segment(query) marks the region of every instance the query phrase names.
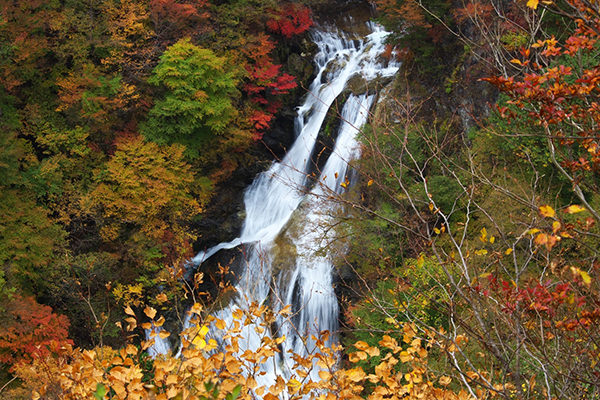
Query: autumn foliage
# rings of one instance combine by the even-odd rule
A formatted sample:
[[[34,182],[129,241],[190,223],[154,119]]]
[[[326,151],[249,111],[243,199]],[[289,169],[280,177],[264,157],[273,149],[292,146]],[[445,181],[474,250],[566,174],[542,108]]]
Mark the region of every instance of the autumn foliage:
[[[22,363],[30,363],[36,358],[47,357],[60,351],[61,346],[72,344],[72,340],[68,339],[69,320],[63,315],[54,314],[50,307],[38,303],[31,297],[23,297],[15,294],[4,307],[6,307],[6,314],[0,317],[0,362],[12,366]]]
[[[35,389],[33,399],[37,398],[84,399],[95,397],[101,399],[167,399],[181,397],[188,399],[252,399],[257,397],[273,400],[280,398],[349,399],[421,398],[426,399],[472,399],[464,390],[455,392],[446,388],[453,380],[447,376],[436,376],[427,369],[428,346],[436,341],[433,337],[420,335],[413,325],[406,324],[401,331],[402,338],[400,342],[386,334],[376,347],[360,342],[355,343],[356,351],[350,354],[350,363],[344,368],[339,368],[338,347],[327,347],[330,332],[324,332],[314,339],[307,355],[288,354],[287,359],[291,362],[287,376],[278,375],[269,380],[266,374],[281,353],[279,346],[286,337],[270,336],[270,326],[276,316],[263,306],[255,304],[247,310],[235,309],[229,326],[222,320],[203,315],[202,307],[198,304],[191,308],[194,324],[181,334],[182,357],[177,358],[170,354],[151,361],[146,359],[143,352],[155,339],[142,343],[142,348],[130,345],[118,350],[99,348],[90,350],[74,349],[66,345],[62,353],[46,363],[55,369],[52,373],[39,368],[37,375],[45,381],[42,386],[24,373],[22,377]],[[248,325],[262,338],[258,348],[240,349],[244,342],[243,331]],[[376,374],[367,374],[358,363],[371,358],[377,360]],[[146,307],[144,312],[157,327],[165,322],[152,307]],[[135,318],[129,318],[127,330],[134,330],[137,324]],[[282,317],[289,317],[289,308],[285,308]],[[169,333],[161,332],[161,337],[167,337]],[[387,357],[379,357],[385,349]]]
[[[294,76],[281,72],[281,65],[274,64],[271,54],[275,47],[273,40],[268,35],[262,34],[247,40],[246,45],[242,50],[246,60],[245,69],[248,75],[247,83],[242,88],[251,101],[251,108],[249,119],[255,132],[254,137],[258,140],[270,126],[272,120],[281,106],[280,96],[286,94],[297,86]]]
[[[282,35],[287,38],[303,33],[309,29],[313,24],[310,9],[297,3],[286,3],[277,14],[267,21],[267,27],[271,32]]]

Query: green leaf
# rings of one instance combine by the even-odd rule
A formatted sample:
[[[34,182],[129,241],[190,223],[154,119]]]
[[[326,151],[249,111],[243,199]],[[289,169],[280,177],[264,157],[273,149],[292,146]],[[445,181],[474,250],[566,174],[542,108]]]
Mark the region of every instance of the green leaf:
[[[94,396],[96,400],[103,400],[105,397],[107,391],[105,386],[101,383],[97,383],[96,390],[94,393]]]
[[[230,399],[227,400],[233,400],[237,399],[241,392],[242,385],[237,385],[233,390],[228,396],[232,396],[231,397]]]

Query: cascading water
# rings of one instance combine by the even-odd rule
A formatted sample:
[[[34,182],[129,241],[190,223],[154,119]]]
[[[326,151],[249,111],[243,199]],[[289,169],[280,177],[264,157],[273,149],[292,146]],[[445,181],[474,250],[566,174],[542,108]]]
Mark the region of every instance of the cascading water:
[[[246,267],[236,285],[237,295],[227,307],[217,312],[215,316],[228,324],[232,323],[232,313],[237,308],[246,309],[253,302],[262,304],[275,297],[292,306],[294,327],[289,321],[279,321],[279,335],[286,334],[281,359],[261,376],[262,384],[271,384],[277,375],[289,375],[288,349],[303,355],[312,345],[301,339],[323,330],[337,331],[338,307],[332,284],[332,263],[326,250],[315,255],[315,250],[324,247],[318,243],[327,243],[335,239],[335,231],[321,228],[332,224],[338,206],[325,200],[333,194],[341,194],[347,185],[349,163],[360,155],[356,135],[367,119],[369,109],[374,100],[374,95],[350,95],[341,112],[342,121],[333,150],[312,189],[308,174],[314,167],[311,160],[319,132],[329,109],[346,87],[349,80],[358,76],[368,82],[380,77],[392,76],[398,70],[398,64],[391,62],[386,65],[380,61],[387,33],[375,24],[369,23],[370,34],[359,40],[337,31],[314,31],[313,38],[319,50],[315,58],[317,73],[304,102],[299,108],[295,124],[297,139],[282,161],[273,163],[270,169],[258,175],[245,194],[246,217],[240,236],[230,242],[222,243],[194,257],[192,262],[199,265],[218,251],[244,244],[246,248]],[[286,234],[295,247],[295,255],[287,260],[288,268],[277,271],[278,276],[273,276],[273,259],[276,249],[276,239]],[[261,339],[252,325],[247,325],[243,333],[244,341],[239,343],[241,351],[259,348]],[[167,343],[156,335],[153,355],[169,351]],[[289,232],[290,219],[298,227],[293,235]],[[268,304],[276,310],[283,306],[282,301]]]
[[[359,156],[359,148],[356,138],[357,129],[366,123],[369,109],[375,96],[365,94],[360,96],[349,95],[341,114],[343,122],[336,140],[335,147],[320,175],[320,179],[301,208],[307,211],[303,214],[302,225],[294,235],[293,239],[296,249],[295,267],[289,280],[282,276],[277,286],[284,289],[284,303],[293,305],[292,312],[297,315],[294,326],[283,323],[283,332],[288,340],[283,343],[284,354],[292,354],[287,351],[292,350],[294,354],[303,354],[306,350],[315,347],[310,338],[317,335],[321,331],[337,332],[338,306],[332,283],[332,263],[328,254],[315,254],[319,248],[327,249],[335,239],[335,231],[330,229],[334,222],[337,204],[326,200],[334,194],[341,194],[344,189],[343,185],[347,179],[348,163]],[[316,368],[313,373],[319,373]]]

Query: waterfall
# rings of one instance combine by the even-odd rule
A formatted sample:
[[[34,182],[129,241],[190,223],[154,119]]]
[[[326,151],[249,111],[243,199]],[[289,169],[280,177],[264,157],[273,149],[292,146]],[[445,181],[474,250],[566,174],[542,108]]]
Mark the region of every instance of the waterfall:
[[[279,361],[262,376],[259,385],[272,383],[277,375],[289,375],[289,349],[299,354],[305,353],[307,344],[301,338],[325,330],[336,333],[338,321],[338,306],[332,283],[332,263],[326,245],[335,239],[335,231],[325,228],[333,223],[339,207],[326,199],[335,194],[341,194],[348,185],[349,174],[348,163],[358,158],[360,151],[356,136],[359,130],[366,122],[375,96],[367,94],[348,96],[341,113],[342,121],[333,150],[316,181],[306,178],[314,167],[311,158],[316,146],[318,135],[330,107],[346,87],[349,80],[358,76],[368,82],[380,77],[389,77],[396,73],[398,66],[396,62],[382,63],[379,56],[384,52],[386,32],[376,24],[369,23],[370,34],[361,39],[350,38],[348,34],[331,30],[313,31],[313,39],[318,48],[315,60],[317,72],[303,104],[298,107],[295,124],[296,140],[281,162],[274,162],[268,170],[259,174],[246,191],[244,199],[246,217],[239,237],[200,253],[191,261],[198,265],[220,250],[233,248],[244,243],[246,250],[246,266],[236,285],[237,294],[227,307],[216,312],[215,316],[230,325],[233,309],[246,308],[253,302],[261,304],[267,303],[277,311],[285,304],[270,300],[277,297],[292,306],[294,327],[287,321],[279,321],[279,334],[287,335]],[[273,262],[276,239],[285,234],[295,248],[295,255],[289,259],[287,268],[274,273]],[[258,348],[261,341],[252,324],[244,328],[241,350]],[[169,351],[165,341],[156,336],[153,354]],[[292,219],[296,228],[290,229]],[[314,252],[322,247],[324,251]]]

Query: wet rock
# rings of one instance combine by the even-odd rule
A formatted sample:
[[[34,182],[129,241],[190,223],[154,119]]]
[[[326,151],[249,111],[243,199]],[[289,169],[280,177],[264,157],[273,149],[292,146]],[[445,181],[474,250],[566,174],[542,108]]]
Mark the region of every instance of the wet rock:
[[[357,74],[350,78],[350,80],[348,81],[346,90],[355,95],[360,95],[366,93],[370,94],[370,95],[379,93],[383,88],[393,81],[394,77],[382,77],[371,80],[370,82],[366,80],[361,76]]]
[[[367,0],[332,0],[330,1],[325,1],[313,7],[315,14],[315,19],[319,24],[332,26],[336,26],[349,32],[355,32],[359,35],[363,35],[369,32],[366,26],[366,22],[372,18],[373,14],[373,9]]]
[[[272,266],[273,270],[273,275],[276,276],[283,271],[292,271],[295,266],[295,262],[297,255],[297,249],[292,238],[286,234],[281,234],[275,241],[275,246],[273,250]]]
[[[201,272],[207,272],[210,278],[215,278],[214,282],[224,282],[233,285],[237,283],[243,270],[246,259],[247,249],[247,245],[241,245],[231,249],[222,249],[201,264],[196,271]]]
[[[273,123],[271,128],[264,136],[262,140],[263,147],[259,150],[261,153],[259,157],[264,160],[271,159],[281,159],[295,140],[294,123],[297,114],[295,110],[289,107],[287,107],[280,112]]]
[[[196,252],[207,249],[219,243],[231,240],[239,235],[243,221],[243,213],[244,209],[243,198],[243,193],[250,180],[250,183],[254,175],[249,171],[244,171],[240,170],[235,172],[226,182],[218,187],[216,193],[207,206],[199,221],[193,226],[200,234],[199,240],[193,245]]]
[[[299,54],[295,53],[290,54],[287,60],[287,67],[289,72],[296,77],[297,81],[301,82],[305,82],[310,79],[314,72],[314,68],[313,64],[312,59],[309,60],[305,52]]]

